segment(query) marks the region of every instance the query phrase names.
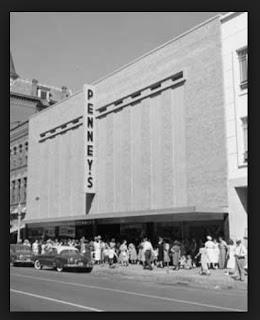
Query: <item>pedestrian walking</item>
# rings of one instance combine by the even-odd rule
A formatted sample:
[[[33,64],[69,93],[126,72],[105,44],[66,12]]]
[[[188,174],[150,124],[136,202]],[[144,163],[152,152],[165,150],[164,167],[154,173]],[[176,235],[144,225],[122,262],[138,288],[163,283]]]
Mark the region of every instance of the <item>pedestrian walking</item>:
[[[219,237],[219,267],[220,269],[224,269],[226,266],[226,262],[227,248],[227,244],[222,237]]]
[[[205,247],[207,252],[208,262],[208,269],[213,268],[214,258],[214,248],[215,246],[212,240],[212,237],[211,236],[207,236],[207,241],[205,243]]]
[[[209,252],[206,247],[206,246],[207,245],[202,243],[202,247],[199,249],[199,253],[196,256],[196,258],[200,256],[200,259],[201,269],[199,273],[201,275],[210,275],[210,272],[208,266],[208,261],[210,261],[209,259],[208,252]]]
[[[238,239],[236,241],[236,246],[234,252],[235,259],[236,263],[236,267],[237,273],[236,280],[244,281],[245,279],[245,269],[244,271],[246,260],[247,251],[245,247],[242,243],[242,240]]]
[[[231,274],[235,272],[235,264],[236,266],[235,257],[235,247],[234,243],[232,239],[229,239],[227,242],[227,248],[228,246],[227,253],[227,271],[224,273],[227,275]]]

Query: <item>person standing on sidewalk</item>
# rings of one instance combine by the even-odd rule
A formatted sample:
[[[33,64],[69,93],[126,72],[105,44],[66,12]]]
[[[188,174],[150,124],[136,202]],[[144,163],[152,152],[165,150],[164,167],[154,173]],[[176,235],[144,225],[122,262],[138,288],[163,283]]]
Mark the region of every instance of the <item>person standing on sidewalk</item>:
[[[118,257],[116,253],[116,245],[115,240],[116,239],[112,238],[109,244],[108,254],[109,268],[113,268],[115,267],[114,264],[114,257],[116,256],[118,260]]]
[[[224,269],[226,266],[227,247],[228,249],[227,244],[225,241],[224,241],[222,237],[219,237],[219,267],[220,269]]]
[[[149,270],[153,270],[151,263],[152,254],[153,248],[151,242],[145,237],[143,241],[143,248],[145,259],[144,265],[143,269],[147,269],[148,268]]]
[[[211,274],[208,267],[208,263],[209,259],[208,255],[208,251],[205,244],[202,243],[198,253],[195,258],[198,258],[196,257],[200,256],[200,259],[201,269],[199,273],[201,275],[209,275]]]
[[[181,251],[180,242],[176,240],[175,240],[171,249],[173,262],[173,270],[179,270],[180,262],[180,257],[183,256],[185,257],[185,255],[181,255]]]
[[[196,267],[197,261],[196,262],[195,257],[198,252],[198,246],[195,238],[192,238],[190,246],[190,253],[192,260],[193,267]]]
[[[208,262],[208,269],[213,268],[214,258],[214,244],[212,240],[212,237],[211,236],[207,236],[207,241],[205,243],[205,247],[207,252]]]
[[[244,270],[246,259],[247,251],[245,247],[240,239],[237,239],[236,242],[236,246],[234,254],[236,263],[236,269],[238,274],[236,278],[236,280],[244,281],[245,279],[245,270]]]
[[[213,239],[214,247],[213,249],[214,253],[213,268],[216,269],[218,269],[219,265],[219,258],[220,254],[219,243],[218,243],[216,238]]]
[[[234,273],[235,269],[235,263],[236,265],[235,259],[235,255],[234,257],[235,252],[235,248],[236,248],[232,239],[229,239],[227,242],[228,249],[227,254],[227,271],[224,273],[227,275]]]
[[[157,246],[158,253],[157,260],[157,267],[163,268],[164,267],[163,263],[164,257],[164,247],[163,238],[161,237],[159,237],[159,240]]]
[[[137,254],[135,246],[133,243],[130,243],[128,247],[129,253],[129,257],[131,265],[132,264],[136,264],[137,258]]]

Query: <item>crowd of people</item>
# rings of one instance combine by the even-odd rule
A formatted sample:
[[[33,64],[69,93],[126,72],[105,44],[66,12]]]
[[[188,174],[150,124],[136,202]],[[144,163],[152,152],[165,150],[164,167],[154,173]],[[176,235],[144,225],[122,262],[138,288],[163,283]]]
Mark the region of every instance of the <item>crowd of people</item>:
[[[95,264],[101,265],[108,264],[110,268],[115,268],[116,263],[125,267],[130,264],[135,265],[139,265],[148,270],[153,270],[153,268],[167,268],[171,267],[172,270],[189,269],[200,267],[200,275],[211,275],[211,270],[218,269],[225,269],[225,275],[235,275],[238,280],[244,281],[246,264],[247,250],[240,239],[236,239],[236,244],[230,239],[226,242],[222,237],[214,238],[207,236],[204,242],[201,240],[197,241],[194,237],[189,241],[186,239],[181,241],[177,240],[166,239],[159,237],[157,243],[152,244],[150,240],[146,236],[138,242],[124,240],[116,242],[115,237],[108,240],[103,240],[101,236],[95,236],[94,239],[87,239],[83,236],[80,240],[76,239],[66,239],[56,240],[48,239],[47,241],[35,240],[32,244],[26,239],[23,244],[31,247],[34,254],[44,254],[52,246],[57,246],[64,245],[76,247],[82,253],[89,252]]]

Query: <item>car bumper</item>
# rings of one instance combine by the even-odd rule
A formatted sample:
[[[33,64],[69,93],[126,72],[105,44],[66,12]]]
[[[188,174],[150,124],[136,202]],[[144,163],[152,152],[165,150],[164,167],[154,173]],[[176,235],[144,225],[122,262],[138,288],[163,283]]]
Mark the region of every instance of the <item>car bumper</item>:
[[[33,267],[34,263],[33,261],[18,260],[14,260],[13,263],[13,264],[17,264],[22,265],[20,264],[28,265],[32,265]]]
[[[93,268],[93,267],[92,265],[88,265],[84,264],[86,265],[82,264],[84,265],[74,264],[66,264],[65,263],[64,268],[75,268],[82,269]]]

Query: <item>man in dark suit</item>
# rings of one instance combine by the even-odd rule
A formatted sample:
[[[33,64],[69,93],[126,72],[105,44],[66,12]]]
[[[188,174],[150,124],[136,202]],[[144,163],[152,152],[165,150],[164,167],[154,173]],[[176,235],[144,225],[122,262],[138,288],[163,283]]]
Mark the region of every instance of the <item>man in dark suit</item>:
[[[157,263],[157,267],[163,268],[164,266],[163,262],[164,252],[164,247],[163,238],[161,237],[159,237],[159,240],[157,246],[158,252]]]

